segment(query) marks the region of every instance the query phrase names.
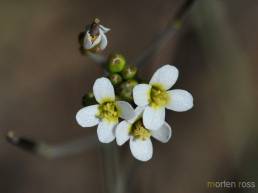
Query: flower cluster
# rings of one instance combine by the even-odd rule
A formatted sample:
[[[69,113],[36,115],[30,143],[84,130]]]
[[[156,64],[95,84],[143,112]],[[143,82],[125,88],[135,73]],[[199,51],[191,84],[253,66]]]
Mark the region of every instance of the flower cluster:
[[[126,59],[120,54],[112,54],[109,58],[106,67],[108,73],[108,77],[102,77],[97,79],[93,86],[93,91],[87,94],[83,99],[83,103],[84,107],[77,112],[76,117],[77,122],[83,127],[92,127],[97,125],[97,135],[100,142],[105,143],[109,143],[116,139],[117,145],[122,145],[129,140],[130,149],[134,157],[141,161],[147,161],[151,159],[153,154],[153,146],[151,140],[153,138],[163,143],[168,142],[172,134],[171,126],[165,120],[165,113],[166,109],[181,112],[189,110],[193,107],[193,98],[191,94],[185,90],[177,89],[170,90],[177,80],[179,73],[176,67],[168,64],[161,67],[154,73],[148,85],[137,77],[137,67],[127,64]],[[107,42],[103,29],[95,20],[86,34],[84,44],[85,48],[90,49],[97,46],[101,48],[105,47]],[[97,25],[98,37],[93,36]],[[104,45],[102,41],[106,42]]]

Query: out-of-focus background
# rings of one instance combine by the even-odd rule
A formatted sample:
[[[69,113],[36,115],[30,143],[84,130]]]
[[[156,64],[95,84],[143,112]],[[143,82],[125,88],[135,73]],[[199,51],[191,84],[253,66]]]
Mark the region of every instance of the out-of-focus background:
[[[123,53],[130,63],[141,54],[158,32],[162,31],[175,12],[185,0],[143,1],[133,0],[129,1],[47,0],[2,1],[0,8],[1,33],[0,40],[0,146],[0,193],[26,193],[30,192],[45,193],[94,193],[105,192],[103,155],[100,147],[96,146],[78,155],[52,160],[47,160],[22,151],[8,144],[4,137],[7,131],[12,130],[19,134],[54,144],[60,143],[88,135],[95,135],[96,128],[82,128],[75,123],[75,114],[81,107],[81,96],[90,90],[94,80],[102,74],[101,68],[88,58],[80,54],[77,36],[94,17],[100,18],[103,24],[113,30],[108,35],[109,43],[106,53],[113,52]],[[250,0],[245,1],[237,0],[217,1],[197,0],[185,19],[181,30],[157,52],[147,66],[141,68],[140,73],[148,79],[161,64],[174,64],[180,69],[180,77],[175,87],[186,89],[192,93],[195,100],[193,109],[184,113],[167,112],[167,121],[172,125],[173,138],[168,144],[154,143],[154,158],[146,163],[140,163],[131,175],[130,185],[126,192],[145,193],[153,193],[157,192],[168,193],[247,192],[257,192],[257,188],[247,189],[207,189],[207,181],[249,181],[258,183],[257,122],[257,102],[258,96],[257,81],[258,27],[257,23],[258,2]],[[133,160],[128,145],[118,149]]]

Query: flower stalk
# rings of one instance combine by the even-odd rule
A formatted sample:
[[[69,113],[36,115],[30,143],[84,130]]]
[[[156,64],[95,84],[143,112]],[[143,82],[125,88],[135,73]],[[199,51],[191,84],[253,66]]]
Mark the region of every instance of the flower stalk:
[[[186,16],[196,0],[186,0],[181,7],[177,12],[174,17],[173,17],[169,20],[167,25],[165,29],[157,34],[151,42],[141,54],[141,55],[136,58],[134,62],[135,66],[141,66],[146,65],[151,57],[152,56],[170,39],[175,36],[176,32],[181,28],[183,20]]]
[[[95,135],[91,135],[80,138],[66,142],[62,144],[55,145],[51,145],[47,143],[38,141],[27,137],[22,137],[16,136],[15,132],[9,131],[6,137],[6,138],[9,143],[22,150],[34,155],[42,157],[48,159],[53,159],[65,157],[78,154],[91,148],[96,146],[98,143]]]

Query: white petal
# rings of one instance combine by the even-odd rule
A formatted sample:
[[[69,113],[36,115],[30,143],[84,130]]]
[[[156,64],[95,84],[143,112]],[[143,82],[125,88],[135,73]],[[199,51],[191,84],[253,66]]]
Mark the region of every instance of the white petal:
[[[151,131],[153,137],[158,140],[164,143],[167,143],[171,137],[172,132],[171,129],[170,125],[166,122],[157,130]]]
[[[146,128],[150,130],[156,130],[160,128],[163,124],[165,120],[165,108],[161,107],[162,108],[153,108],[148,106],[148,107],[145,108],[143,115],[143,123]]]
[[[145,110],[146,106],[137,106],[135,110],[135,116],[131,119],[127,121],[131,124],[132,124],[141,117],[142,117],[142,115],[144,111],[144,108]]]
[[[133,108],[128,102],[122,101],[117,101],[116,103],[120,112],[120,117],[126,120],[132,119],[135,115],[135,112]]]
[[[130,148],[133,156],[137,159],[141,161],[147,161],[151,159],[153,154],[153,148],[152,143],[150,139],[143,140],[137,139],[133,139],[133,137],[131,137],[130,140]]]
[[[105,33],[109,32],[111,29],[106,27],[102,25],[99,25],[100,29],[101,30]]]
[[[106,35],[101,31],[100,32],[101,40],[99,46],[101,50],[104,50],[106,47],[108,42],[107,39]]]
[[[116,124],[105,121],[101,121],[98,126],[97,131],[98,138],[100,142],[104,143],[108,143],[112,142],[115,138],[114,129],[116,125]]]
[[[93,92],[96,99],[99,103],[105,102],[105,100],[115,100],[115,95],[114,88],[109,79],[102,77],[103,78],[98,78],[95,82],[93,86]]]
[[[92,43],[90,35],[88,31],[87,30],[84,40],[84,47],[85,49],[89,49],[92,48]]]
[[[117,144],[121,146],[122,145],[128,140],[130,136],[129,134],[131,126],[132,125],[127,122],[127,121],[123,121],[119,123],[116,128],[115,131],[116,140]]]
[[[76,115],[76,119],[79,125],[83,127],[91,127],[97,125],[99,123],[99,119],[96,116],[96,115],[98,111],[98,105],[91,105],[93,106],[88,106],[83,108],[78,111]]]
[[[89,32],[90,31],[87,31],[84,39],[84,48],[86,49],[90,49],[94,47],[98,44],[99,44],[101,40],[101,36],[99,34],[98,37],[93,41]]]
[[[173,86],[177,80],[178,76],[179,73],[177,68],[175,66],[169,65],[164,65],[155,72],[150,81],[150,84],[154,85],[156,84],[160,86],[164,89],[167,90]]]
[[[97,45],[101,42],[101,35],[97,35],[99,36],[94,40],[92,45],[91,48],[95,47]]]
[[[133,90],[133,97],[135,104],[139,106],[143,106],[149,104],[150,96],[150,94],[151,86],[147,84],[139,84],[135,86]]]
[[[174,89],[176,90],[171,90],[167,92],[169,94],[170,98],[169,104],[165,107],[167,108],[175,111],[180,112],[186,111],[192,108],[193,106],[193,97],[188,91],[179,89]]]

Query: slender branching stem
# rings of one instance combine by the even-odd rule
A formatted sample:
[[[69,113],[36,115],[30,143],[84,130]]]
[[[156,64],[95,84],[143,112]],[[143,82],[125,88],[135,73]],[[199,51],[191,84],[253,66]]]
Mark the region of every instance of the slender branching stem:
[[[87,56],[91,59],[96,63],[102,66],[105,65],[106,61],[107,61],[107,57],[101,54],[92,52],[91,51],[87,51]]]
[[[181,27],[182,23],[182,21],[187,14],[189,9],[191,8],[193,4],[196,0],[186,0],[179,10],[177,12],[169,21],[167,24],[167,25],[164,30],[158,33],[147,47],[143,52],[134,62],[135,65],[138,66],[142,66],[148,63],[149,59],[153,55],[170,39],[172,38]]]
[[[96,136],[95,135],[91,135],[83,137],[78,139],[72,140],[63,144],[57,145],[50,145],[46,143],[37,141],[26,137],[20,137],[16,136],[14,132],[10,131],[7,135],[6,137],[8,142],[20,149],[32,154],[51,159],[63,157],[70,155],[74,155],[83,151],[85,151],[90,148],[96,146],[97,142]]]

